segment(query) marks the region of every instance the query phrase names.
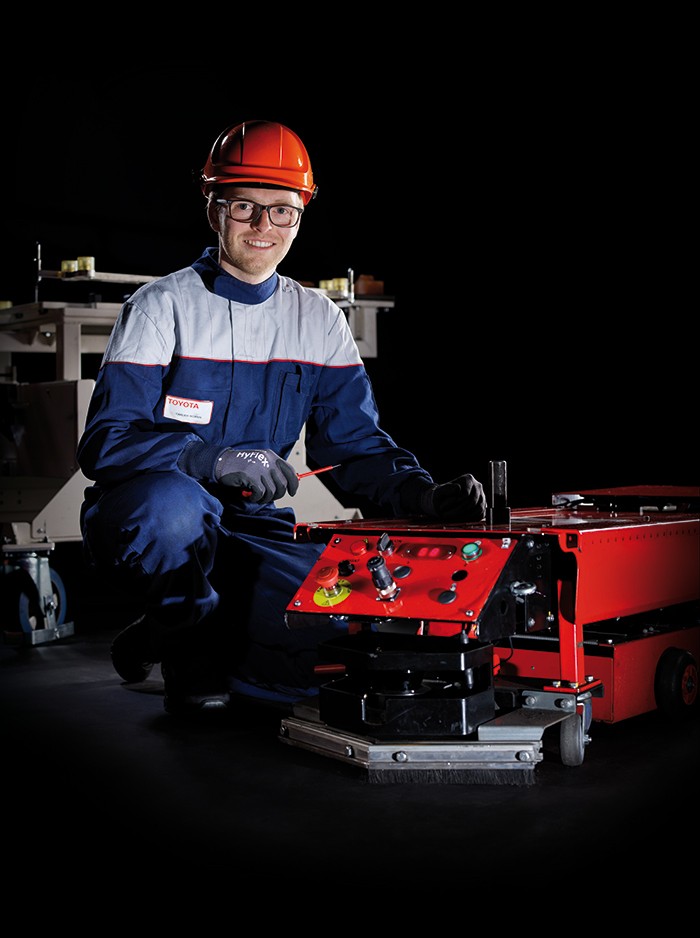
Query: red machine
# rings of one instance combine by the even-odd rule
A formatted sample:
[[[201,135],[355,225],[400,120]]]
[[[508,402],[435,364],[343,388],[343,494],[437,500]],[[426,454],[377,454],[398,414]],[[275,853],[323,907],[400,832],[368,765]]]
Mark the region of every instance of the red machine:
[[[325,550],[288,607],[289,628],[303,627],[322,616],[338,626],[339,636],[320,646],[321,668],[329,677],[313,704],[298,706],[281,727],[282,741],[361,767],[374,782],[422,780],[530,783],[543,756],[543,740],[555,738],[561,762],[572,767],[582,764],[592,722],[614,723],[656,709],[676,719],[697,711],[700,649],[700,487],[645,486],[553,495],[551,508],[509,509],[505,500],[505,463],[491,463],[491,506],[485,523],[472,526],[421,524],[399,520],[355,520],[297,525],[297,538],[326,542]]]

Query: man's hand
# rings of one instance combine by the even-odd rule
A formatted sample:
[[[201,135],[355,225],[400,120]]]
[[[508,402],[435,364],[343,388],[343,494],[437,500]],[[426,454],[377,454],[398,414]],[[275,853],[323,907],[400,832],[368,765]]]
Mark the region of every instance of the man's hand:
[[[215,480],[226,486],[236,487],[251,493],[248,497],[251,502],[265,504],[280,498],[287,492],[292,496],[296,493],[299,483],[296,472],[292,465],[270,450],[248,450],[236,448],[225,450],[218,459],[215,468]]]
[[[445,521],[480,521],[485,518],[486,510],[486,499],[483,487],[471,474],[465,474],[447,483],[433,486],[421,494],[421,513]]]

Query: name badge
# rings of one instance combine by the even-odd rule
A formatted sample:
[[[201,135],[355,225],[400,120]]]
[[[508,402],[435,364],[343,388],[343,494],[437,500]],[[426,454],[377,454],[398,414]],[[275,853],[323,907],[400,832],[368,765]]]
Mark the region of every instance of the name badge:
[[[175,420],[196,424],[206,424],[210,422],[213,409],[213,401],[193,400],[166,395],[164,407],[164,416]]]

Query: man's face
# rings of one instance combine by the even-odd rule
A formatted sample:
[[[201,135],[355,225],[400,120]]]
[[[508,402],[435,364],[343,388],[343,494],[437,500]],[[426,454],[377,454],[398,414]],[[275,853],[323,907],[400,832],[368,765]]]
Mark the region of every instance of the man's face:
[[[299,224],[287,228],[274,225],[267,210],[254,209],[252,220],[238,221],[231,218],[228,204],[219,204],[212,198],[208,208],[209,223],[219,238],[219,263],[227,271],[242,281],[253,284],[263,282],[272,274],[288,252],[299,229]],[[245,215],[246,203],[254,203],[258,206],[280,206],[272,212],[273,217],[283,218],[287,214],[284,206],[303,209],[303,200],[297,192],[284,189],[255,188],[243,185],[223,186],[216,194],[217,199],[233,200],[238,203],[234,213]]]

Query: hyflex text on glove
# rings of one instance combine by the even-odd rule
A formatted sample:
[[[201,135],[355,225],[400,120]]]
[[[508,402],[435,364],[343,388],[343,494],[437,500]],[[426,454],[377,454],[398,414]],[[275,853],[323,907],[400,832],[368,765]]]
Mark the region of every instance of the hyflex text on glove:
[[[284,496],[288,492],[292,497],[296,493],[299,483],[296,472],[290,463],[271,450],[229,448],[223,451],[216,461],[214,474],[217,481],[226,486],[235,487],[250,493],[249,500],[256,503],[268,503]]]

